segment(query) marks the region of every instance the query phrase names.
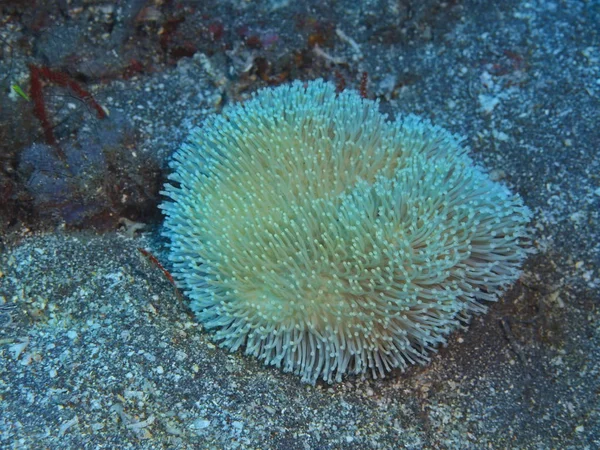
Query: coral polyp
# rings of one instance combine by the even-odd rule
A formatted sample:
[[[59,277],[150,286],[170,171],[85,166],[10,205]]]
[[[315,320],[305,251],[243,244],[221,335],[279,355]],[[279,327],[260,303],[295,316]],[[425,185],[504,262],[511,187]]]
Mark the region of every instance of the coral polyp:
[[[390,121],[378,111],[378,104],[351,91],[337,93],[334,85],[319,80],[260,90],[252,99],[211,117],[191,135],[189,142],[174,155],[170,180],[163,193],[170,198],[161,205],[166,215],[164,235],[170,239],[170,257],[174,274],[200,320],[223,346],[233,351],[243,347],[246,353],[301,377],[307,383],[340,381],[344,374],[383,376],[390,370],[428,361],[428,352],[445,341],[446,336],[473,313],[486,310],[482,300],[494,301],[519,277],[521,265],[527,253],[530,212],[521,199],[475,166],[456,136],[413,115]]]

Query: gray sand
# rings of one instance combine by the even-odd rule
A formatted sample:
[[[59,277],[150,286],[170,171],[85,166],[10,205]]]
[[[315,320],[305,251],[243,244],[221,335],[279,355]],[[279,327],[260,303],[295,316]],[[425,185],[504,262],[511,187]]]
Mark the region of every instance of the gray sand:
[[[0,256],[0,448],[147,449],[169,448],[320,449],[600,449],[600,245],[600,126],[600,4],[596,1],[539,2],[464,2],[444,23],[408,30],[419,35],[414,45],[399,47],[368,39],[362,20],[384,27],[392,11],[371,5],[338,17],[342,33],[326,53],[369,71],[371,94],[385,100],[381,109],[392,114],[415,112],[466,138],[473,158],[523,197],[534,213],[537,254],[528,259],[522,279],[485,315],[475,317],[466,329],[452,334],[446,347],[431,355],[431,364],[391,374],[383,380],[348,378],[340,384],[311,386],[240,353],[231,354],[213,344],[159,268],[137,250],[140,246],[166,262],[164,245],[154,228],[128,238],[123,231],[98,236],[90,232],[11,233]],[[131,108],[150,148],[167,153],[182,141],[187,126],[213,108],[220,91],[213,82],[230,67],[222,58],[208,61],[198,54],[165,73],[129,81],[123,95],[102,98],[108,108]],[[153,107],[134,108],[142,99],[155,92]],[[177,93],[190,100],[177,105],[171,100]],[[189,108],[189,122],[181,122],[184,109]]]

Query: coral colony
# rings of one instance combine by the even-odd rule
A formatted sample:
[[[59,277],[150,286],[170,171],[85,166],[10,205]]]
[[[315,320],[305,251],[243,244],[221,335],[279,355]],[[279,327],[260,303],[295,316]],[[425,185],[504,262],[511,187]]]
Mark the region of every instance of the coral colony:
[[[334,85],[319,80],[263,89],[250,100],[209,118],[174,156],[172,176],[163,193],[171,198],[161,205],[166,215],[164,235],[170,239],[170,256],[175,276],[200,320],[231,352],[244,347],[245,352],[314,384],[319,377],[328,382],[340,381],[344,374],[383,376],[390,370],[428,361],[428,352],[445,341],[446,336],[473,313],[486,311],[480,300],[495,301],[518,277],[530,243],[526,227],[531,214],[520,198],[476,168],[457,138],[427,121],[411,115],[390,121],[378,111],[378,104],[348,90],[337,94]]]

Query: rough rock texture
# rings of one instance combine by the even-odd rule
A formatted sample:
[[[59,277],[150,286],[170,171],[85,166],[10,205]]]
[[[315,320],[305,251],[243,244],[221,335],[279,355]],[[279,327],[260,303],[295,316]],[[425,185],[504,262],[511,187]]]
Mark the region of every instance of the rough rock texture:
[[[596,1],[458,1],[392,2],[242,1],[193,3],[132,1],[125,8],[108,2],[75,0],[71,2],[2,2],[0,29],[0,142],[0,246],[0,448],[322,448],[591,449],[599,447],[600,276],[599,79],[600,4]],[[453,132],[468,137],[472,157],[521,195],[533,211],[538,254],[529,260],[522,280],[485,315],[472,321],[467,332],[456,332],[427,367],[415,367],[379,382],[348,379],[335,387],[302,385],[297,378],[212,345],[157,267],[136,249],[143,246],[165,261],[157,230],[149,226],[143,238],[133,232],[140,227],[124,220],[134,239],[113,232],[100,236],[63,230],[50,211],[40,209],[19,166],[23,150],[34,144],[44,144],[44,132],[31,103],[9,89],[15,83],[29,93],[29,64],[48,65],[69,75],[110,111],[118,111],[135,129],[134,143],[118,148],[125,156],[117,172],[140,166],[131,151],[164,167],[165,160],[207,113],[262,86],[290,80],[324,77],[348,88],[360,88],[363,71],[368,73],[367,95],[381,99],[383,112],[420,114]],[[58,144],[71,145],[83,129],[99,123],[82,100],[58,84],[43,88],[49,115]],[[153,205],[132,217],[119,217],[121,202],[105,208],[111,229],[122,219],[150,220]],[[57,226],[41,235],[30,232],[44,225]]]

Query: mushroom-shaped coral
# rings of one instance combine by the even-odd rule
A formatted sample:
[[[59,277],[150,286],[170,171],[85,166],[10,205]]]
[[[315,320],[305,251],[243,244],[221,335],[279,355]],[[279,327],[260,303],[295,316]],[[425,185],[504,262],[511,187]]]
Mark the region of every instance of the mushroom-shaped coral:
[[[456,137],[425,120],[412,116],[390,121],[378,111],[378,102],[363,99],[355,92],[336,93],[334,85],[319,80],[260,90],[253,98],[205,121],[203,127],[193,131],[189,143],[173,155],[171,181],[162,193],[171,198],[161,205],[166,215],[164,235],[170,239],[170,259],[179,284],[191,299],[191,306],[206,328],[215,329],[215,338],[232,351],[245,347],[246,353],[301,376],[304,381],[339,381],[345,373],[383,375],[391,369],[428,361],[428,351],[445,342],[445,337],[472,313],[486,310],[480,300],[495,300],[518,276],[529,245],[526,226],[531,214],[520,198],[476,168]]]

